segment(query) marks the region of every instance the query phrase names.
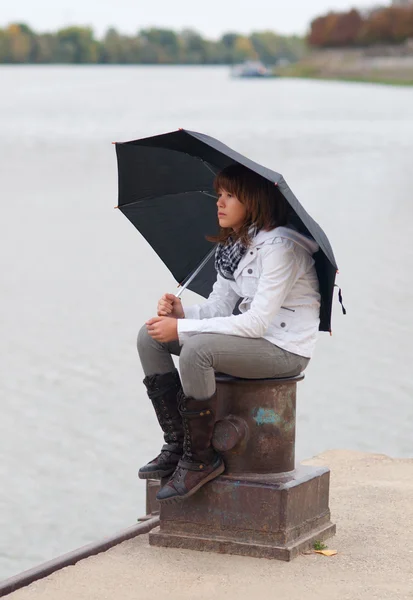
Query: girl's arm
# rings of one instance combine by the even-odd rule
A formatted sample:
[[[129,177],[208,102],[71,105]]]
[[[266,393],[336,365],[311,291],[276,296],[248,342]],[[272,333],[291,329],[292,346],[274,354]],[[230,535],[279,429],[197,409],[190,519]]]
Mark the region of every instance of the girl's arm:
[[[209,296],[205,303],[184,307],[185,321],[195,321],[220,317],[226,317],[232,314],[239,297],[232,288],[228,280],[217,274],[217,279]]]
[[[259,279],[258,288],[250,307],[246,313],[239,315],[233,315],[227,311],[227,316],[213,317],[201,321],[190,318],[178,321],[178,331],[179,339],[182,343],[186,337],[199,333],[219,333],[244,337],[259,338],[263,336],[269,325],[280,309],[286,297],[299,276],[299,267],[295,255],[292,242],[283,239],[283,243],[269,246],[261,249],[262,271]]]

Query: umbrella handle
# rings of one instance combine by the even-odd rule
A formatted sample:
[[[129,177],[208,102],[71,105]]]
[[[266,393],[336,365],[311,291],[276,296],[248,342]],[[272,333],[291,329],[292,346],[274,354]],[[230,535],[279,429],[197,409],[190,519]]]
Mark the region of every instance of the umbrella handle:
[[[215,245],[214,247],[207,255],[200,264],[190,276],[187,280],[183,285],[179,284],[180,289],[176,295],[177,298],[179,298],[183,292],[191,282],[202,269],[209,260],[214,253],[215,253],[216,247]]]

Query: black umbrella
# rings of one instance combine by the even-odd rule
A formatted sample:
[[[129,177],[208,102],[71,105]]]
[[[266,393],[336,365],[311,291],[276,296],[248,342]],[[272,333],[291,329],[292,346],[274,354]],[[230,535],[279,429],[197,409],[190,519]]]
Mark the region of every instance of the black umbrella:
[[[118,207],[142,234],[171,272],[177,281],[183,285],[204,259],[207,263],[188,284],[188,288],[204,297],[208,296],[216,279],[211,243],[205,239],[205,235],[215,235],[219,229],[216,206],[216,194],[213,187],[215,173],[228,166],[239,163],[277,185],[295,213],[294,224],[301,233],[312,236],[321,249],[314,255],[321,293],[320,330],[330,332],[332,301],[337,267],[332,249],[327,237],[321,228],[303,208],[281,175],[250,160],[213,138],[203,134],[180,129],[174,132],[122,143],[116,143],[118,167],[119,193]]]

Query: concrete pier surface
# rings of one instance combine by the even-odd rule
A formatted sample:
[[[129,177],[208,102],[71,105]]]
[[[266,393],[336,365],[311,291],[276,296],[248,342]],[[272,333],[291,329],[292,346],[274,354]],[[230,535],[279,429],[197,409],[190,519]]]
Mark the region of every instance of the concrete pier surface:
[[[330,466],[331,472],[330,505],[333,519],[337,526],[337,535],[326,542],[329,549],[337,550],[337,555],[329,557],[313,553],[304,554],[290,562],[173,549],[149,547],[147,533],[126,541],[105,552],[78,562],[7,596],[11,600],[153,600],[157,598],[172,600],[254,600],[262,597],[295,600],[413,600],[413,459],[393,459],[384,455],[334,450],[326,452],[303,463]]]

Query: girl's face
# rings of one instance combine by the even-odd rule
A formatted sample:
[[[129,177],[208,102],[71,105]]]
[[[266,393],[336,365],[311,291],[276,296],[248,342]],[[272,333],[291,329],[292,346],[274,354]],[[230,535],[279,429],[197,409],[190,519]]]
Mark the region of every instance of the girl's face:
[[[218,193],[217,207],[218,209],[218,217],[219,225],[224,228],[232,228],[235,232],[241,227],[245,220],[247,215],[247,211],[245,205],[240,202],[236,196],[231,194],[221,188]]]

